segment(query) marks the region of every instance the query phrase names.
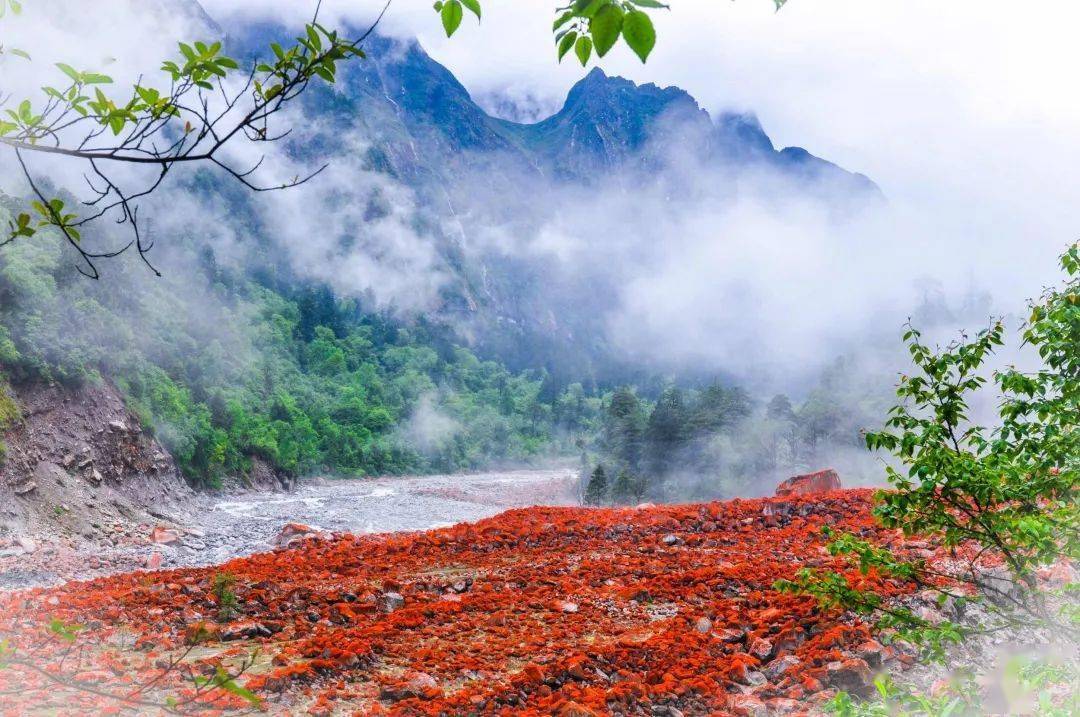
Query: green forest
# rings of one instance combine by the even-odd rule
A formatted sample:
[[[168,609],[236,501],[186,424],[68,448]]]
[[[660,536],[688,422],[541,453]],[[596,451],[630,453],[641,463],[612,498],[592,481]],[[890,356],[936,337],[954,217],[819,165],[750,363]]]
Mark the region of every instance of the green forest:
[[[447,338],[444,332],[416,323],[408,325],[362,309],[356,301],[339,298],[323,286],[272,288],[273,278],[260,280],[220,267],[208,252],[192,265],[179,264],[160,280],[133,260],[97,282],[78,275],[56,235],[43,232],[33,241],[13,243],[0,256],[0,364],[10,381],[47,381],[69,385],[106,380],[115,383],[135,412],[172,453],[186,476],[197,485],[216,486],[224,476],[247,474],[255,457],[288,475],[319,471],[342,476],[461,470],[493,465],[522,463],[572,448],[575,431],[588,431],[597,401],[586,399],[580,386],[571,386],[564,397],[542,401],[543,372],[512,373],[497,362],[483,359]],[[409,423],[420,409],[437,424],[436,429]],[[13,202],[0,209],[0,224],[9,221]]]
[[[593,455],[583,457],[583,474],[588,476],[584,491],[584,501],[591,504],[619,503],[630,504],[646,499],[661,501],[707,499],[722,495],[751,495],[796,472],[818,469],[846,455],[865,460],[860,430],[870,424],[887,396],[853,380],[857,374],[842,360],[837,360],[823,375],[807,397],[795,405],[786,394],[778,394],[766,401],[755,401],[743,388],[717,383],[698,389],[668,385],[653,402],[641,396],[631,387],[620,387],[605,398]]]
[[[745,493],[778,477],[831,460],[838,447],[854,447],[878,405],[841,360],[824,373],[817,388],[796,406],[784,395],[761,401],[728,382],[680,385],[673,377],[651,376],[638,387],[574,376],[558,381],[541,367],[514,373],[494,356],[479,356],[456,338],[452,327],[399,318],[268,268],[228,269],[210,250],[189,239],[172,251],[169,273],[157,278],[133,257],[124,257],[98,282],[79,275],[55,231],[42,231],[34,240],[11,244],[0,256],[0,368],[11,383],[37,381],[77,386],[85,382],[111,381],[143,423],[173,455],[184,475],[197,487],[219,487],[225,477],[250,475],[258,459],[285,477],[317,473],[345,477],[468,470],[580,460],[584,474],[608,474],[587,489],[593,503],[713,497]],[[0,200],[0,224],[20,211],[14,199]]]

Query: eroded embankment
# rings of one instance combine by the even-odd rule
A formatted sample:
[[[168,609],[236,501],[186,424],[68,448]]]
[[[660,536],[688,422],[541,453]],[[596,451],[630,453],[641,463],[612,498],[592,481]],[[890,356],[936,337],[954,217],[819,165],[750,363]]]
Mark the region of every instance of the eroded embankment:
[[[513,510],[477,523],[419,533],[314,539],[288,549],[237,559],[219,567],[130,574],[0,597],[0,633],[25,650],[32,641],[44,642],[35,660],[54,676],[14,665],[0,672],[0,699],[14,712],[31,705],[42,711],[91,711],[124,705],[111,697],[139,689],[138,700],[154,704],[177,698],[181,709],[197,709],[181,668],[162,672],[197,634],[200,644],[183,658],[199,674],[213,674],[215,664],[232,670],[258,648],[259,655],[238,681],[266,699],[270,712],[434,714],[682,714],[796,712],[817,704],[835,688],[862,691],[876,668],[905,658],[873,641],[866,625],[819,611],[811,600],[778,594],[771,584],[805,566],[847,568],[825,550],[821,525],[838,525],[905,553],[902,539],[872,522],[869,491],[837,491],[820,496],[630,509],[536,508]],[[237,613],[222,624],[213,578],[225,572],[232,576]],[[37,640],[51,619],[85,625],[72,643],[56,637]],[[908,586],[853,574],[850,579],[893,595],[908,591]],[[93,687],[94,692],[63,685],[77,679]],[[70,644],[81,646],[59,664]]]

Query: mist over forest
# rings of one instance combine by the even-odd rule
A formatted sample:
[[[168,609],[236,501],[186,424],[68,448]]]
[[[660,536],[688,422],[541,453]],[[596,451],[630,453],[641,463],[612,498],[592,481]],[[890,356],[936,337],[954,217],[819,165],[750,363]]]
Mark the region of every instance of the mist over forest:
[[[720,109],[709,113],[680,88],[636,83],[594,69],[576,83],[550,116],[513,94],[483,94],[483,106],[414,40],[395,33],[371,37],[366,61],[349,68],[334,87],[314,87],[287,115],[295,133],[266,149],[264,176],[272,182],[329,164],[314,180],[288,191],[254,194],[205,167],[178,175],[144,206],[160,279],[128,255],[106,265],[102,281],[84,281],[56,234],[7,248],[0,256],[0,344],[9,381],[113,382],[164,442],[192,482],[209,486],[263,464],[285,474],[373,475],[566,462],[589,474],[599,465],[634,485],[612,499],[671,500],[759,494],[790,474],[833,466],[853,485],[880,482],[881,461],[864,450],[860,431],[876,426],[906,360],[897,339],[907,318],[943,338],[962,326],[977,328],[1002,309],[979,276],[934,275],[922,260],[912,209],[892,202],[888,188],[797,147],[777,147],[752,111]],[[259,16],[220,24],[194,3],[177,1],[161,11],[130,13],[118,6],[89,19],[107,41],[109,23],[140,24],[109,49],[118,78],[179,36],[225,37],[227,50],[240,58],[296,31]],[[37,31],[35,52],[101,56],[74,13]],[[0,224],[25,208],[25,189],[7,180]],[[77,191],[80,179],[45,161],[59,191]],[[123,240],[106,226],[85,241],[104,248]],[[251,165],[260,157],[241,144],[230,158]]]

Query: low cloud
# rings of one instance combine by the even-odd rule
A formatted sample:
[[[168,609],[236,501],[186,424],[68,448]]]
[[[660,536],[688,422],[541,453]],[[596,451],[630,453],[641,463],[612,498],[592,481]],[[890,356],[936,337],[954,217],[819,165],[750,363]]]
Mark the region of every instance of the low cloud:
[[[396,431],[398,439],[404,444],[426,455],[432,455],[442,448],[450,439],[461,431],[461,425],[452,417],[441,411],[438,406],[438,395],[432,391],[420,396],[406,421],[402,423]]]

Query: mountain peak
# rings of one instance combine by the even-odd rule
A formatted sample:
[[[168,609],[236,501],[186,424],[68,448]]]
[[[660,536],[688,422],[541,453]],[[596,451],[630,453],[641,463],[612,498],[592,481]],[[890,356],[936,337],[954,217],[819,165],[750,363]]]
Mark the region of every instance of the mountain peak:
[[[568,93],[564,107],[564,111],[583,101],[596,104],[617,101],[623,103],[640,103],[642,99],[666,105],[675,102],[683,102],[697,109],[697,103],[688,93],[680,88],[672,86],[662,88],[652,83],[639,84],[620,76],[606,74],[600,67],[595,67],[573,86]]]

